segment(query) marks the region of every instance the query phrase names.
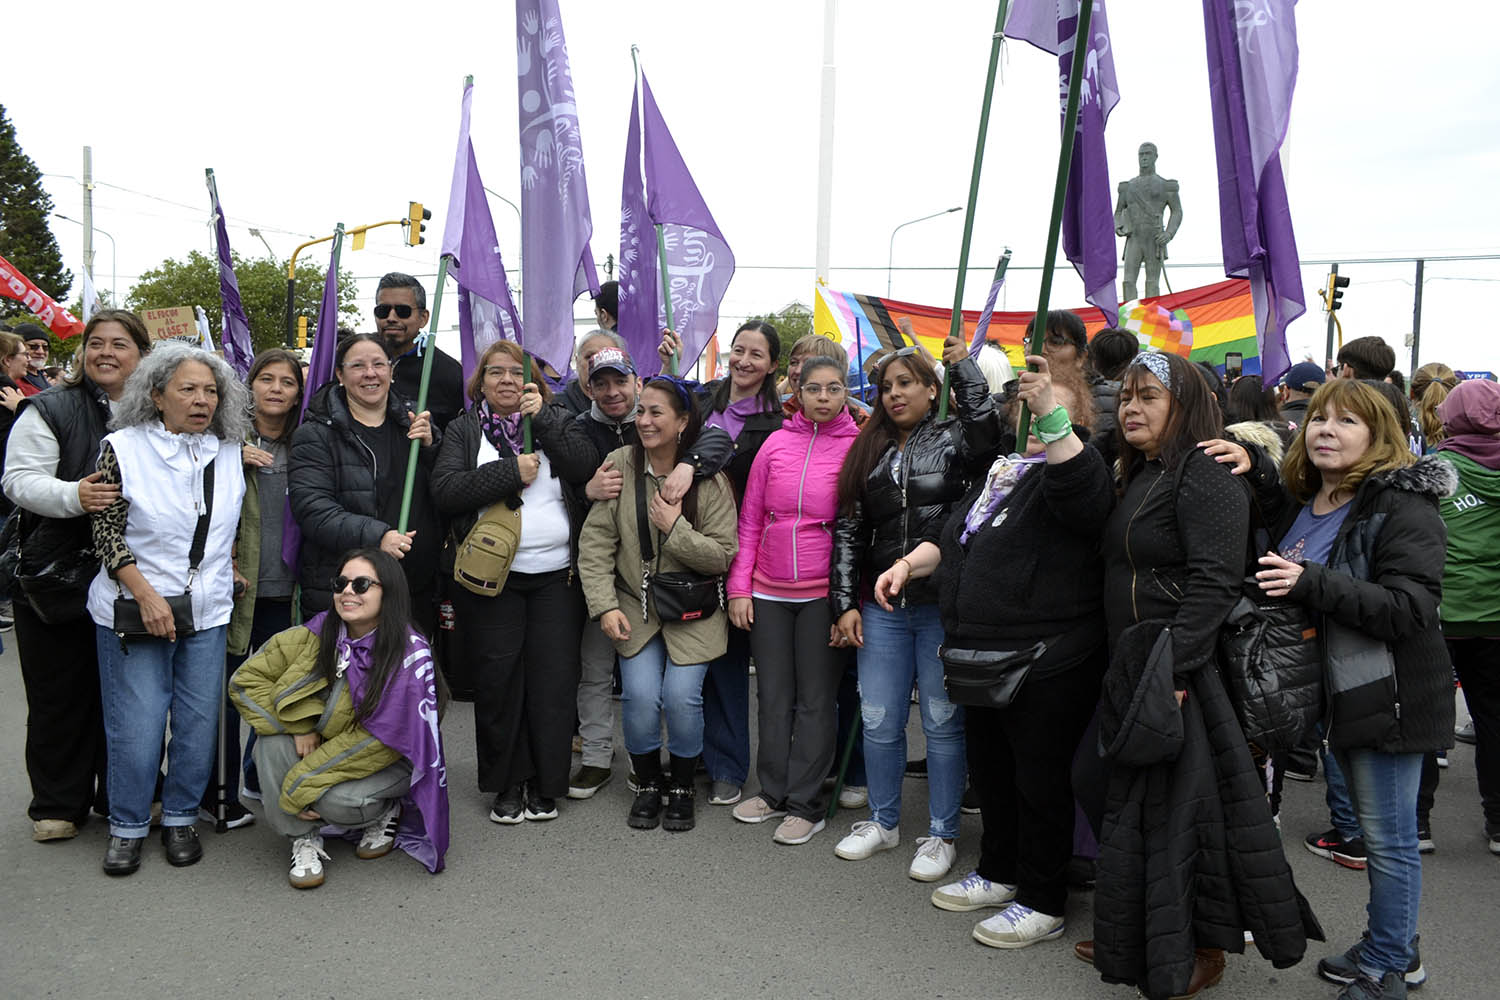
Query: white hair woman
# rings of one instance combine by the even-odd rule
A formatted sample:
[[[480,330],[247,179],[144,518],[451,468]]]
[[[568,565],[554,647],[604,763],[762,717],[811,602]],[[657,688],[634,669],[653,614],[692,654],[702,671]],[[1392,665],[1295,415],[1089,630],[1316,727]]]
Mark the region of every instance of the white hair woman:
[[[171,729],[167,775],[162,790],[162,839],[169,863],[179,867],[196,863],[203,855],[194,824],[214,760],[227,630],[233,603],[232,551],[245,489],[240,448],[248,430],[248,394],[223,359],[187,343],[167,342],[143,359],[126,383],[100,451],[99,482],[119,485],[120,494],[108,507],[93,514],[92,535],[102,565],[89,590],[88,610],[95,623],[107,746],[111,833],[103,864],[106,875],[128,875],[139,868],[169,712]]]

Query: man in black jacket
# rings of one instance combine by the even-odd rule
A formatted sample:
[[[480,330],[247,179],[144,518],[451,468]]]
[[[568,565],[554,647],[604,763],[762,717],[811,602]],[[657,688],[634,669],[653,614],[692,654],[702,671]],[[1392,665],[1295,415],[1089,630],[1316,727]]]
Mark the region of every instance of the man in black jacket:
[[[1316,388],[1326,382],[1326,375],[1320,366],[1312,362],[1302,362],[1292,366],[1278,385],[1278,402],[1281,419],[1286,421],[1296,429],[1305,425],[1307,404]]]
[[[424,288],[416,278],[402,272],[389,272],[379,280],[374,314],[392,364],[392,392],[406,401],[407,409],[417,413],[421,374],[424,360],[414,343],[429,321]],[[463,372],[460,363],[433,345],[429,347],[434,353],[426,408],[440,431],[463,410],[464,399]]]

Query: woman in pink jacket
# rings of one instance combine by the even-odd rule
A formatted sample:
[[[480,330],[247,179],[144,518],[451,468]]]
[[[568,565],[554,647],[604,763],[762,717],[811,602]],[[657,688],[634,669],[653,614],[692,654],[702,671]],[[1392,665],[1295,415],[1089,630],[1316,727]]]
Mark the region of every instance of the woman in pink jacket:
[[[756,666],[759,715],[758,795],[739,804],[732,813],[741,822],[756,823],[784,816],[772,839],[781,844],[804,844],[825,826],[822,784],[835,755],[835,700],[844,660],[832,645],[832,612],[827,600],[833,523],[837,513],[837,477],[858,429],[846,406],[845,372],[835,359],[812,358],[804,362],[798,391],[802,409],[766,440],[752,465],[739,517],[740,548],[728,577],[729,613],[734,626],[748,630]]]

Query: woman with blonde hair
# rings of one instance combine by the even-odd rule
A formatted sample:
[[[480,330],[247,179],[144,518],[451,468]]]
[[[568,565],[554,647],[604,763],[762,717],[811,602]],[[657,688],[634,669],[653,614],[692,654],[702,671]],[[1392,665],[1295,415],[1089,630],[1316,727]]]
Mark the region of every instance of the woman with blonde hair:
[[[1458,384],[1458,377],[1452,368],[1439,362],[1432,362],[1420,367],[1413,377],[1410,388],[1410,396],[1415,404],[1417,421],[1424,439],[1424,453],[1432,452],[1443,439],[1445,435],[1443,422],[1436,412],[1438,407]]]

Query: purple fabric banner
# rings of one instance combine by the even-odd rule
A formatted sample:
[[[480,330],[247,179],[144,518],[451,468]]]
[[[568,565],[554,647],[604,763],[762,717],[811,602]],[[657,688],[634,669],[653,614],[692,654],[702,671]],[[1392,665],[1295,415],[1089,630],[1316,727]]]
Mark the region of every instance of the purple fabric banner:
[[[1257,0],[1235,3],[1224,0],[1204,0],[1203,6],[1218,169],[1223,257],[1226,276],[1250,279],[1263,376],[1270,385],[1291,367],[1285,336],[1286,326],[1306,311],[1299,261],[1279,154],[1287,129],[1298,64],[1294,0]]]
[[[523,317],[527,349],[565,374],[572,360],[574,331],[573,302],[584,290],[596,295],[600,287],[589,245],[592,229],[579,124],[558,0],[516,0],[522,220]]]
[[[1064,251],[1085,285],[1085,298],[1103,312],[1110,326],[1118,321],[1117,268],[1113,192],[1109,181],[1104,127],[1119,98],[1104,0],[1093,0],[1089,48],[1084,66],[1074,147],[1064,204],[1062,231]],[[1059,57],[1061,102],[1065,112],[1079,9],[1078,0],[1016,0],[1007,16],[1006,33]]]
[[[682,342],[681,371],[694,364],[718,326],[718,309],[734,273],[735,258],[700,193],[655,102],[647,80],[642,73],[637,101],[633,101],[622,204],[622,236],[620,260],[620,329],[630,346],[638,372],[644,376],[661,370],[655,347],[667,318],[656,268],[658,249],[655,225],[661,224],[674,327]],[[644,170],[644,192],[639,190],[641,166]]]
[[[997,268],[998,273],[991,285],[986,302],[976,324],[976,329],[969,348],[969,354],[971,358],[977,357],[987,338],[987,332],[999,294],[1004,282],[1004,268],[1010,256],[1008,249],[1002,260],[1001,266]]]
[[[486,346],[501,338],[521,342],[521,327],[508,283],[495,230],[470,137],[473,84],[464,89],[459,135],[441,253],[450,258],[449,273],[458,286],[462,365],[466,384]]]
[[[247,317],[243,307],[236,275],[234,270],[224,214],[218,196],[212,169],[206,171],[206,178],[211,200],[211,208],[214,218],[216,248],[218,260],[222,313],[221,347],[225,359],[242,380],[247,378],[252,365],[254,353]]]

